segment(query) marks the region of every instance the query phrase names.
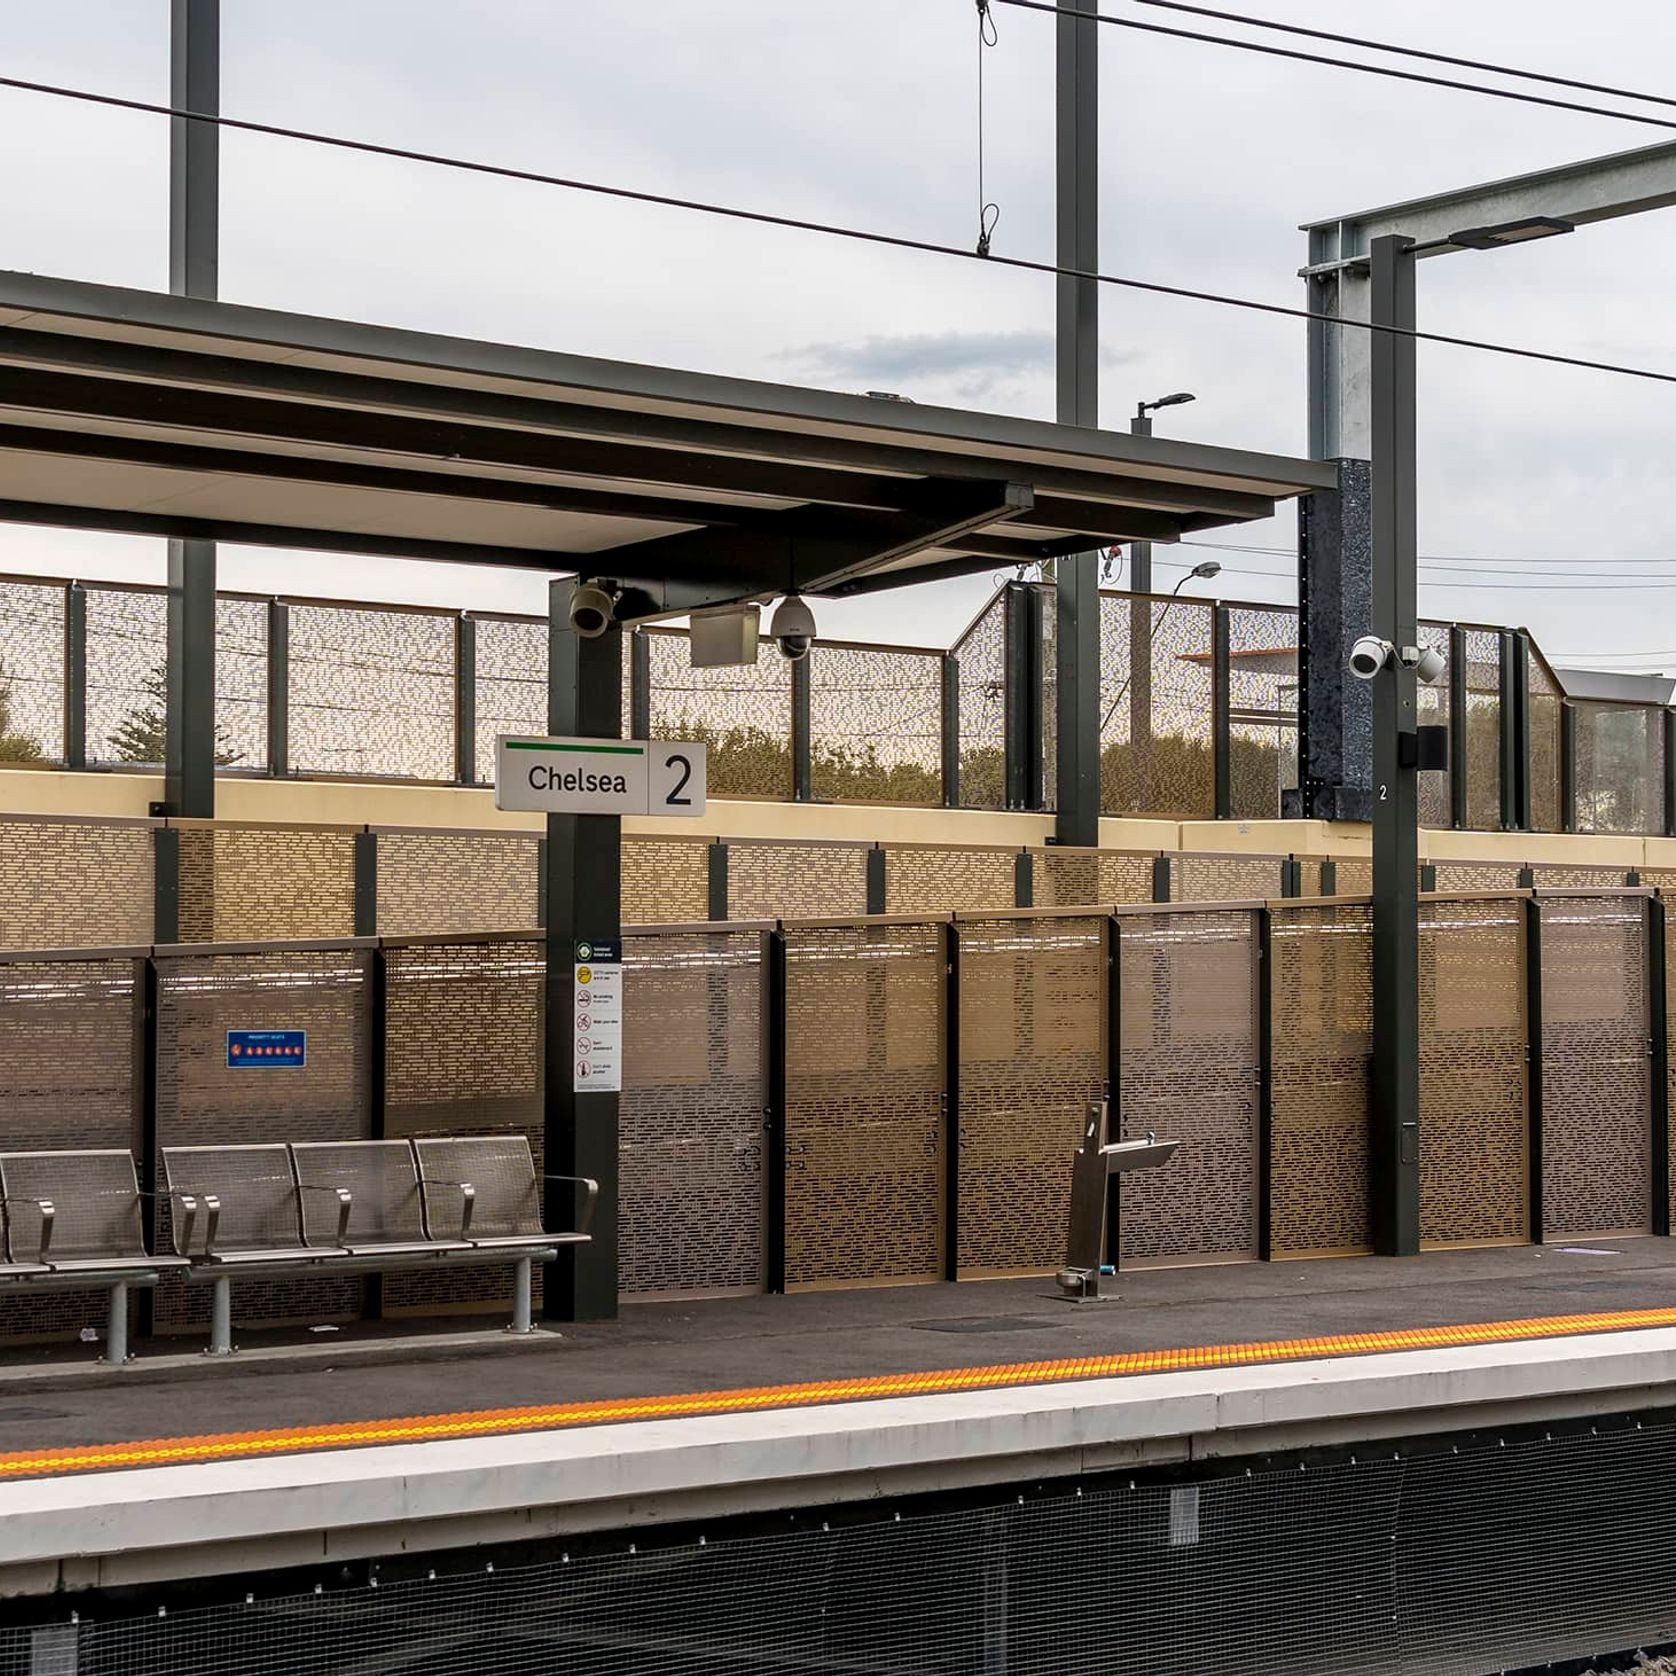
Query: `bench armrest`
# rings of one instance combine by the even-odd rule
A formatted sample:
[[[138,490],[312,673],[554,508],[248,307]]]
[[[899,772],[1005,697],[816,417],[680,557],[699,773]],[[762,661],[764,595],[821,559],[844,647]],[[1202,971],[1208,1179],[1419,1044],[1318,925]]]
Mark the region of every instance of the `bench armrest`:
[[[4,1205],[25,1204],[35,1207],[41,1216],[41,1230],[36,1261],[44,1263],[47,1259],[56,1212],[54,1203],[50,1199],[17,1197],[0,1200]],[[18,1261],[26,1260],[19,1256]]]
[[[588,1232],[594,1214],[599,1192],[599,1183],[592,1178],[547,1173],[543,1178],[546,1182],[567,1182],[581,1185],[587,1190],[579,1215],[575,1232],[582,1235]]]
[[[311,1191],[334,1194],[338,1201],[338,1217],[336,1243],[340,1248],[346,1243],[348,1227],[352,1205],[352,1193],[346,1188],[304,1183],[299,1185],[299,1192]]]
[[[468,1235],[472,1220],[475,1205],[476,1191],[472,1183],[467,1182],[421,1177],[421,1187],[441,1187],[458,1191],[462,1197],[462,1211],[459,1237],[463,1239]]]

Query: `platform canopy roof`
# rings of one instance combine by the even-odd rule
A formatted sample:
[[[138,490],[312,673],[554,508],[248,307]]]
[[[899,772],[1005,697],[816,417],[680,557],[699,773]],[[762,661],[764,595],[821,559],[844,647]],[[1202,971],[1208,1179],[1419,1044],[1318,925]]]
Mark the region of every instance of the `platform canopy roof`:
[[[788,591],[857,593],[1131,540],[1161,541],[1270,515],[1277,500],[1333,484],[1325,464],[855,395],[636,365],[18,273],[0,272],[0,519],[169,536],[514,565],[614,579],[624,586],[623,618],[644,617]]]

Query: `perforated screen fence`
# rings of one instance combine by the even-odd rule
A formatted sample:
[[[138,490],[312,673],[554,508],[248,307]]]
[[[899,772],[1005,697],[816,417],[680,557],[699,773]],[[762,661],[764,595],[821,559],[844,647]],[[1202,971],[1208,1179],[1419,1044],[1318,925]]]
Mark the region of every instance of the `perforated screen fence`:
[[[1649,998],[1647,979],[1645,898],[1626,896],[1544,898],[1541,902],[1543,1185],[1544,1236],[1650,1232],[1651,1225]]]
[[[28,950],[141,945],[152,941],[154,918],[153,863],[154,829],[152,822],[38,817],[0,818],[0,947]]]
[[[931,913],[1013,907],[1015,903],[1017,851],[1010,849],[959,849],[904,845],[887,847],[885,911],[894,914]]]
[[[354,832],[335,827],[250,827],[207,823],[181,823],[179,830],[179,936],[184,942],[242,942],[349,937],[354,931]]]
[[[1056,593],[1053,587],[1038,588],[1041,598],[1042,647],[1039,698],[1042,740],[1042,806],[1050,809],[1057,806],[1057,731],[1058,709],[1057,699],[1058,623]]]
[[[942,1274],[944,1258],[946,1129],[944,928],[938,924],[795,927],[786,930],[786,1278],[789,1286],[935,1279]]]
[[[1466,723],[1467,827],[1476,830],[1499,830],[1502,825],[1501,780],[1501,638],[1498,632],[1473,629],[1466,633]]]
[[[621,916],[624,924],[672,924],[709,918],[709,845],[701,839],[631,837],[623,839],[621,871]]]
[[[761,1289],[765,1280],[766,1151],[765,1110],[767,1103],[762,1009],[763,939],[757,932],[719,932],[625,938],[625,1078],[620,1104],[621,1288],[629,1297]]]
[[[1106,1095],[1107,934],[1105,921],[1080,916],[959,921],[959,1263],[963,1273],[1050,1272],[1065,1262],[1071,1158],[1080,1142],[1086,1108]]]
[[[162,591],[100,587],[86,589],[86,752],[89,763],[155,765],[163,761],[167,673],[166,600]]]
[[[159,1148],[195,1144],[358,1139],[371,1136],[370,1082],[371,1036],[370,953],[354,949],[276,949],[258,953],[169,956],[157,961],[157,1139]],[[346,1318],[359,1311],[360,1282],[352,1278],[327,1281],[242,1281],[233,1288],[237,1321]],[[297,1030],[305,1032],[305,1061],[302,1066],[257,1071],[229,1066],[229,1030]],[[168,1276],[157,1290],[156,1315],[160,1329],[204,1323],[208,1320],[208,1290]],[[170,1249],[170,1240],[161,1226],[159,1249]]]
[[[1663,832],[1663,711],[1651,707],[1579,701],[1575,703],[1576,829],[1581,832],[1644,834]]]
[[[1466,1433],[1328,1457],[1233,1460],[1200,1468],[1008,1485],[965,1500],[822,1509],[749,1524],[614,1533],[532,1557],[467,1551],[383,1562],[376,1576],[281,1592],[267,1579],[223,1604],[111,1614],[55,1608],[51,1623],[0,1630],[0,1670],[33,1676],[348,1676],[821,1676],[1195,1676],[1230,1669],[1262,1676],[1482,1676],[1664,1643],[1676,1636],[1676,1505],[1668,1494],[1676,1443],[1667,1413],[1533,1431]]]
[[[1526,983],[1523,900],[1425,901],[1420,908],[1420,1224],[1422,1240],[1439,1245],[1523,1241],[1529,1237],[1529,1127],[1526,1094]]]
[[[1177,854],[1171,856],[1171,900],[1185,902],[1263,900],[1281,895],[1283,856],[1270,856]]]
[[[1249,1259],[1258,1256],[1259,1112],[1258,953],[1254,910],[1131,914],[1120,918],[1118,944],[1122,991],[1119,1095],[1122,1139],[1153,1134],[1182,1143],[1167,1167],[1126,1176],[1119,1182],[1121,1259],[1126,1262]]]
[[[1272,1120],[1271,1251],[1278,1256],[1364,1251],[1370,1241],[1368,1185],[1369,1058],[1371,1051],[1371,910],[1360,904],[1276,907],[1271,914]]]
[[[1485,861],[1437,861],[1435,865],[1436,888],[1439,892],[1512,890],[1518,888],[1521,869],[1517,864]]]
[[[1180,598],[1102,594],[1101,599],[1101,808],[1106,815],[1155,814],[1208,819],[1214,812],[1213,688],[1212,653],[1213,608],[1207,602]]]
[[[687,739],[707,744],[709,795],[782,800],[792,796],[791,714],[791,663],[780,655],[771,640],[763,643],[756,664],[693,669],[686,634],[660,630],[648,632],[650,729],[654,739]]]
[[[1039,907],[1104,906],[1147,902],[1153,900],[1155,854],[1103,850],[1056,848],[1031,850],[1034,905]]]
[[[290,606],[289,675],[289,745],[291,766],[302,773],[450,781],[455,773],[454,700],[455,631],[453,618],[441,613],[298,603]]]
[[[816,799],[937,806],[942,802],[941,748],[942,660],[940,655],[822,642],[809,655],[811,787]]]
[[[0,584],[0,763],[61,761],[64,753],[64,714],[65,594],[63,586],[6,581]]]
[[[1532,829],[1541,832],[1561,831],[1563,806],[1561,737],[1563,692],[1549,665],[1535,645],[1527,643],[1527,697],[1529,818]]]
[[[1421,622],[1418,626],[1420,644],[1423,650],[1435,651],[1444,661],[1445,672],[1436,683],[1416,683],[1416,725],[1448,727],[1451,717],[1451,682],[1452,638],[1449,625],[1435,622]],[[1447,829],[1453,825],[1450,773],[1446,770],[1424,770],[1417,775],[1419,822],[1422,827]]]
[[[1298,751],[1299,644],[1297,611],[1246,606],[1228,608],[1230,813],[1236,819],[1279,819],[1282,792],[1297,785]]]
[[[217,766],[264,772],[268,766],[268,607],[265,601],[219,595],[216,603],[215,696],[215,755]]]
[[[833,917],[865,914],[867,906],[866,877],[868,847],[839,843],[749,842],[730,843],[728,855],[728,917],[741,920],[799,917]]]
[[[538,920],[538,838],[532,834],[479,832],[427,832],[382,830],[377,833],[377,926],[381,935],[398,936],[530,929]]]
[[[1005,803],[1005,594],[998,592],[953,650],[958,666],[958,715],[960,774],[959,800],[962,807],[1000,809]]]
[[[545,622],[484,616],[475,620],[475,772],[479,783],[493,783],[496,739],[501,733],[545,736],[548,732],[548,626]]]

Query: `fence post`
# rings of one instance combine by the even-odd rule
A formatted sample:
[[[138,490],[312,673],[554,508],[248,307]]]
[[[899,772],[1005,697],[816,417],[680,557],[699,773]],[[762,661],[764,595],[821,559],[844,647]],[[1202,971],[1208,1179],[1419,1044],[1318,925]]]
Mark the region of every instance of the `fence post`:
[[[1122,1136],[1122,1001],[1121,922],[1115,914],[1106,917],[1106,956],[1107,984],[1105,1077],[1108,1119],[1107,1141]],[[1121,1172],[1115,1171],[1108,1177],[1105,1260],[1116,1272],[1120,1258]]]
[[[1232,818],[1232,778],[1230,710],[1231,689],[1230,670],[1230,612],[1226,606],[1219,604],[1212,609],[1212,698],[1214,818],[1221,820]]]
[[[723,840],[717,838],[707,846],[707,917],[713,921],[726,921],[729,916],[728,844]]]
[[[1336,861],[1329,858],[1320,863],[1318,894],[1328,898],[1336,895],[1338,886]]]
[[[1465,830],[1469,823],[1468,782],[1468,639],[1466,631],[1458,625],[1451,625],[1449,661],[1450,717],[1450,793],[1451,825],[1455,830]]]
[[[1295,858],[1286,858],[1280,862],[1279,895],[1284,898],[1297,898],[1302,896],[1302,866]],[[1323,863],[1323,871],[1332,863]]]
[[[811,692],[811,664],[818,651],[812,648],[810,654],[793,662],[791,668],[791,705],[792,796],[794,801],[807,802],[812,800],[812,757],[811,734],[812,713]]]
[[[368,1139],[383,1140],[386,1136],[388,1025],[388,980],[386,954],[380,944],[370,951],[367,975],[368,987]],[[362,1300],[364,1316],[370,1320],[380,1320],[384,1317],[385,1288],[383,1275],[375,1271],[364,1276]],[[357,877],[357,908],[361,896]]]
[[[64,761],[68,769],[84,769],[87,764],[87,636],[86,589],[78,582],[71,582],[66,589],[64,664]]]
[[[945,1201],[944,1280],[951,1282],[959,1281],[961,1128],[960,1107],[960,946],[957,926],[952,920],[944,926],[945,976],[944,1009],[944,1071]]]
[[[1273,1084],[1272,911],[1265,906],[1256,910],[1258,1077],[1257,1128],[1257,1242],[1260,1261],[1272,1260],[1271,1204],[1273,1161]],[[1331,894],[1323,877],[1322,895]],[[1323,863],[1323,873],[1333,863]]]
[[[1665,902],[1655,894],[1647,900],[1648,952],[1651,1176],[1653,1201],[1651,1223],[1653,1234],[1667,1235],[1671,1232],[1670,1195],[1670,1133],[1668,1009]]]
[[[636,629],[628,637],[630,688],[629,711],[630,737],[642,740],[651,739],[651,678],[650,637],[642,630]]]
[[[1432,863],[1423,863],[1420,868],[1420,876],[1419,887],[1422,893],[1435,892],[1437,888],[1437,872],[1436,865]]]
[[[171,825],[158,825],[153,832],[153,943],[172,944],[180,941],[180,831]]]
[[[454,710],[456,781],[463,786],[476,785],[478,778],[478,765],[476,761],[476,702],[477,624],[468,613],[462,613],[455,618]]]
[[[1530,1173],[1529,1190],[1531,1243],[1544,1243],[1543,1166],[1543,1066],[1542,1031],[1543,1009],[1541,904],[1533,895],[1525,903],[1527,1079]]]
[[[1515,635],[1503,629],[1498,635],[1498,713],[1500,744],[1500,790],[1501,826],[1503,830],[1518,830],[1518,768],[1520,728],[1515,690]]]
[[[1577,714],[1574,704],[1562,700],[1560,714],[1561,825],[1563,833],[1572,834],[1577,831],[1577,771],[1576,738]]]
[[[267,603],[267,706],[268,772],[272,777],[286,777],[289,773],[289,607],[282,599],[274,598]]]
[[[960,808],[960,677],[958,656],[946,653],[941,660],[940,721],[942,775],[942,801],[945,808]]]
[[[1034,907],[1034,857],[1028,849],[1021,849],[1015,857],[1014,870],[1014,906],[1021,908]]]
[[[378,840],[376,832],[370,828],[362,828],[353,834],[353,924],[355,937],[369,937],[378,935]]]
[[[1172,859],[1169,853],[1162,853],[1154,858],[1152,868],[1152,900],[1156,903],[1167,903],[1171,901]]]
[[[156,960],[152,955],[136,960],[135,1050],[137,1063],[136,1096],[134,1107],[134,1147],[138,1185],[143,1193],[155,1193],[159,1137],[158,1112],[159,1052],[159,987]],[[155,1329],[155,1289],[148,1287],[138,1291],[138,1332],[148,1338]],[[143,1202],[148,1206],[145,1222],[148,1249],[157,1254],[162,1231],[162,1205],[154,1198]]]
[[[886,913],[888,852],[876,842],[866,853],[865,870],[865,910],[869,915]]]
[[[1027,629],[1025,644],[1025,808],[1039,811],[1046,806],[1045,789],[1044,661],[1043,656],[1047,623],[1045,590],[1040,586],[1025,586],[1024,600]]]
[[[1514,821],[1520,831],[1532,830],[1532,777],[1529,690],[1529,636],[1522,630],[1511,635],[1515,753],[1515,774]]]
[[[787,1135],[786,1126],[786,1003],[787,969],[785,936],[781,930],[762,933],[763,990],[764,1142],[766,1192],[765,1265],[765,1291],[782,1294],[786,1288]]]

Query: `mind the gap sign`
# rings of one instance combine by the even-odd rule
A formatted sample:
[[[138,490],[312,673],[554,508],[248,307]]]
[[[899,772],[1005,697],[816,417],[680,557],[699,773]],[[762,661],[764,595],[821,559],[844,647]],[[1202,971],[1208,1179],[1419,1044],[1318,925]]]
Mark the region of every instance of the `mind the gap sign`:
[[[707,746],[683,741],[645,741],[503,736],[497,738],[495,787],[497,808],[510,811],[616,815],[654,815],[697,819],[706,813]]]

